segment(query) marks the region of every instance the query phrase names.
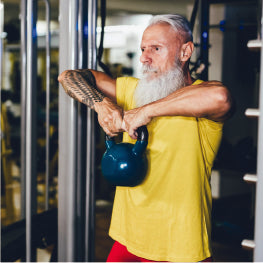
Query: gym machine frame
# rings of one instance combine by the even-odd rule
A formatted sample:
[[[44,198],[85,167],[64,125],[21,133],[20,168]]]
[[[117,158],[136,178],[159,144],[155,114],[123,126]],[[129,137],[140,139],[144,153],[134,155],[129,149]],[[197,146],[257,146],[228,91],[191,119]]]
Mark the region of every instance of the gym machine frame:
[[[21,8],[20,12],[21,26],[21,218],[26,220],[26,262],[36,261],[36,250],[32,248],[32,216],[36,214],[37,208],[36,156],[36,86],[37,68],[36,70],[37,60],[37,35],[36,28],[38,0],[21,0]],[[49,147],[50,109],[49,111],[50,105],[50,5],[49,0],[44,0],[46,11],[46,96],[46,173],[45,180],[46,184],[45,199],[45,210],[49,210]]]
[[[94,157],[95,147],[94,124],[94,114],[90,109],[68,97],[61,86],[59,92],[59,171],[58,214],[58,261],[63,262],[67,261],[71,262],[76,261],[94,261],[95,242],[95,180],[94,165],[95,161]],[[97,1],[93,0],[86,1],[82,0],[61,0],[59,12],[60,19],[59,72],[69,69],[84,68],[91,68],[96,69],[96,37]]]
[[[263,261],[263,224],[262,226],[263,218],[263,205],[262,201],[263,193],[263,138],[263,54],[262,50],[263,42],[262,38],[263,34],[263,23],[262,19],[263,15],[263,8],[262,1],[260,0],[258,2],[260,7],[259,12],[262,12],[259,16],[259,21],[261,22],[258,26],[258,37],[256,40],[252,40],[248,42],[248,48],[253,49],[261,50],[260,65],[260,74],[259,97],[259,109],[247,109],[245,113],[246,117],[258,118],[258,141],[257,164],[257,174],[247,174],[244,176],[244,180],[249,183],[256,183],[256,194],[255,217],[254,240],[248,240],[246,239],[242,241],[242,246],[250,249],[254,249],[254,256],[253,258],[254,262],[258,262]]]

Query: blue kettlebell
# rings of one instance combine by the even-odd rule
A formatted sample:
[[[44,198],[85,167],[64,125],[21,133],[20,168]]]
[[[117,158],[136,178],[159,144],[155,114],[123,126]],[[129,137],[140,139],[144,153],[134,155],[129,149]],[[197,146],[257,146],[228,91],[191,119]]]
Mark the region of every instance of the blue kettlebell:
[[[118,186],[128,186],[132,187],[140,184],[144,179],[146,175],[148,165],[145,150],[147,146],[148,142],[148,132],[146,126],[142,126],[137,129],[138,136],[135,144],[127,143],[120,143],[116,144],[113,137],[106,136],[106,151],[103,156],[101,163],[102,173],[107,180],[112,184]]]

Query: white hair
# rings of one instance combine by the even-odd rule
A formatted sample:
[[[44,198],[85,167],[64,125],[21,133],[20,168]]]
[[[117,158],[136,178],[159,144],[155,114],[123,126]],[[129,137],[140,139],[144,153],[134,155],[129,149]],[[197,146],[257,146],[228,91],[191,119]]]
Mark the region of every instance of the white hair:
[[[179,32],[183,34],[184,39],[187,43],[189,41],[193,41],[193,39],[192,32],[190,24],[186,18],[180,15],[176,14],[168,14],[164,15],[159,15],[153,16],[149,22],[149,23],[148,27],[152,25],[158,24],[161,23],[168,23],[172,27],[175,32]]]

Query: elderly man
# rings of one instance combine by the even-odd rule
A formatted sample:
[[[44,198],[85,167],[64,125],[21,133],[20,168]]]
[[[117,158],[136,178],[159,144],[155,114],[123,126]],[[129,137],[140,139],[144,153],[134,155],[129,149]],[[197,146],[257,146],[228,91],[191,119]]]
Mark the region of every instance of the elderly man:
[[[59,80],[68,94],[96,111],[100,125],[108,135],[113,136],[124,131],[123,142],[134,142],[137,136],[136,132],[137,128],[146,124],[149,132],[149,142],[147,148],[147,156],[149,164],[146,178],[143,183],[135,187],[117,187],[116,191],[109,234],[115,241],[107,261],[182,261],[189,262],[209,260],[212,256],[211,245],[211,208],[212,202],[210,180],[212,166],[221,141],[223,123],[231,113],[231,97],[227,89],[218,81],[204,82],[192,79],[189,72],[188,64],[194,48],[191,31],[187,20],[179,15],[163,15],[153,17],[149,25],[144,32],[141,43],[141,60],[143,72],[142,78],[122,77],[115,80],[100,72],[92,70],[69,70],[64,72],[59,76]]]

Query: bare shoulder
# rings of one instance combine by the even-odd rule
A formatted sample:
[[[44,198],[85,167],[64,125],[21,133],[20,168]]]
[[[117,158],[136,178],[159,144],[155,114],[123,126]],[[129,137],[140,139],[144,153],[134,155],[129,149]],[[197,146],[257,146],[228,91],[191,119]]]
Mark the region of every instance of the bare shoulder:
[[[206,88],[207,88],[207,92],[211,92],[210,93],[214,99],[214,101],[218,107],[218,115],[219,117],[217,121],[225,121],[233,116],[233,115],[235,111],[235,103],[232,95],[230,91],[227,86],[225,86],[222,82],[214,80],[210,81],[207,81],[200,84],[202,86]]]

